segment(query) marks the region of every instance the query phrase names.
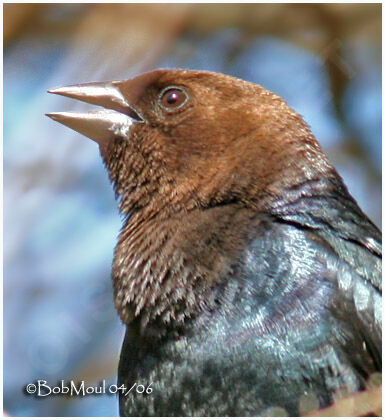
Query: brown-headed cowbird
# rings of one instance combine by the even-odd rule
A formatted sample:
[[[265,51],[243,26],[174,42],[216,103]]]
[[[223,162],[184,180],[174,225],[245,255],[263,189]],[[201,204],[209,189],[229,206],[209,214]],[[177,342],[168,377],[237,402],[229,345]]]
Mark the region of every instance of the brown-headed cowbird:
[[[97,141],[125,218],[115,251],[112,273],[116,309],[127,328],[119,365],[119,384],[132,389],[120,398],[120,412],[126,416],[226,416],[263,415],[270,407],[283,407],[291,415],[298,415],[298,402],[301,395],[316,394],[321,407],[329,405],[342,387],[346,393],[364,389],[369,375],[381,368],[381,233],[359,208],[302,118],[279,97],[260,86],[225,75],[199,71],[157,70],[126,81],[86,84],[56,89],[52,92],[104,107],[103,110],[86,113],[52,113],[50,117]]]

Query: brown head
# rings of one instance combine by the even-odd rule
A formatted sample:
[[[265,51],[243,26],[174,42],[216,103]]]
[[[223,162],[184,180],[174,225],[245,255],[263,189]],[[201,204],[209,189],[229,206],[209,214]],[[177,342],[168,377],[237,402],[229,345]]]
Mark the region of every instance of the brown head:
[[[115,254],[113,273],[116,305],[122,319],[127,323],[143,312],[147,320],[161,316],[164,321],[182,320],[209,304],[209,291],[231,264],[231,260],[242,243],[240,228],[242,217],[250,217],[236,209],[253,213],[266,212],[285,197],[286,192],[306,182],[334,176],[334,171],[302,118],[285,104],[282,99],[260,86],[221,74],[199,71],[173,70],[157,70],[126,81],[84,84],[56,89],[51,92],[101,106],[103,110],[84,113],[52,113],[50,117],[93,139],[99,144],[101,153],[120,202],[120,209],[123,214],[131,216],[123,228]],[[208,233],[218,223],[224,223],[233,229],[207,253],[207,243],[212,243]],[[220,209],[230,203],[239,207],[226,215]]]
[[[199,207],[205,207],[230,201],[240,201],[257,207],[265,206],[280,195],[288,186],[330,171],[330,167],[308,127],[298,115],[279,97],[260,86],[222,74],[199,71],[173,70],[157,70],[126,81],[102,83],[93,83],[56,89],[50,92],[74,98],[107,108],[103,110],[84,114],[66,113],[48,114],[54,119],[97,141],[117,194],[121,199],[121,212],[126,213],[134,209],[144,209],[146,214],[162,211],[167,213]]]

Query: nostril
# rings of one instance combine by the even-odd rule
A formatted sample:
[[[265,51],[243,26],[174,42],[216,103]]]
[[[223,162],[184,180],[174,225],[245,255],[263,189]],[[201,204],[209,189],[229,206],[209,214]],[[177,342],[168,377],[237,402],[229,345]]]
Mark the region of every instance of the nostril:
[[[128,107],[130,108],[123,113],[132,118],[138,122],[144,122],[144,118],[139,115],[132,107]]]

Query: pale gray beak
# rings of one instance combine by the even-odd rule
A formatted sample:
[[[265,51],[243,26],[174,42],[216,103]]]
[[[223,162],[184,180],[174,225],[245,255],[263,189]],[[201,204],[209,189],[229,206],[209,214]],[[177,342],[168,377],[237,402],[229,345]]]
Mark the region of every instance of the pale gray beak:
[[[87,112],[57,112],[45,114],[49,117],[88,137],[97,142],[100,146],[102,153],[106,148],[109,142],[116,136],[128,136],[129,130],[132,125],[136,123],[143,123],[144,119],[137,113],[127,101],[116,84],[122,82],[108,82],[104,83],[89,83],[58,88],[50,90],[48,92],[80,100],[84,102],[104,107],[105,109]]]

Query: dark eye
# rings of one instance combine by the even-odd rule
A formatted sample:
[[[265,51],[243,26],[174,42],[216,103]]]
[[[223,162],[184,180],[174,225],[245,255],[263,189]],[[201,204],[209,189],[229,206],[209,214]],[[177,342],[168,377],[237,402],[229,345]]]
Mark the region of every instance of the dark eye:
[[[162,107],[171,110],[181,108],[189,99],[187,94],[182,88],[174,87],[169,87],[162,92],[160,96],[160,103]]]

